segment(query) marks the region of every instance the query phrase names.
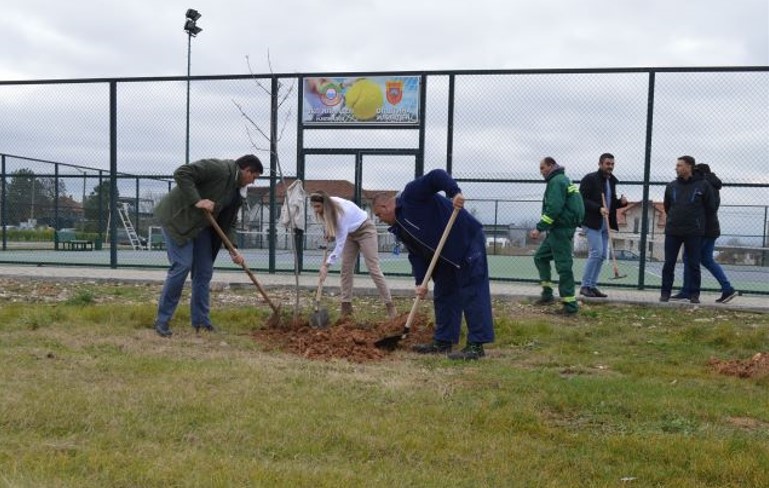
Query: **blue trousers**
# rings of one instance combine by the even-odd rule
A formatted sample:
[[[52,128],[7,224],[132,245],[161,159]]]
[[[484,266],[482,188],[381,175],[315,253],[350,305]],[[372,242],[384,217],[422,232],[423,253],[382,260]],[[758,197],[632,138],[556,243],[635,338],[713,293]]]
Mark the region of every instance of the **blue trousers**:
[[[701,243],[701,266],[709,270],[712,275],[719,283],[722,293],[728,293],[734,290],[723,269],[720,264],[715,261],[713,256],[716,238],[712,237],[703,237]],[[690,296],[690,283],[691,278],[689,274],[687,265],[688,255],[684,250],[683,259],[685,267],[684,272],[683,285],[680,292],[683,296]]]
[[[435,340],[453,343],[459,343],[461,321],[463,313],[468,327],[468,342],[479,343],[489,343],[494,341],[494,332],[489,281],[489,277],[484,234],[480,232],[471,245],[459,269],[447,263],[439,263],[433,272],[434,288],[433,292],[436,323]]]
[[[684,251],[688,256],[686,267],[686,272],[688,272],[690,277],[689,289],[690,296],[699,298],[701,283],[700,256],[701,252],[701,244],[702,236],[675,236],[666,234],[665,239],[665,261],[662,272],[662,283],[661,290],[662,294],[670,294],[673,286],[675,267],[681,246],[683,245]]]
[[[184,285],[188,275],[192,273],[192,284],[190,308],[191,312],[191,326],[212,326],[209,315],[210,307],[209,298],[210,294],[209,289],[213,273],[213,267],[215,256],[212,250],[212,231],[210,227],[201,231],[195,238],[180,246],[171,238],[164,228],[163,232],[168,258],[170,265],[159,301],[156,322],[162,324],[168,324],[173,316],[179,302]]]
[[[607,259],[609,234],[604,223],[601,229],[593,229],[586,227],[583,228],[587,239],[588,247],[588,255],[585,266],[581,283],[581,287],[596,288],[603,263]]]

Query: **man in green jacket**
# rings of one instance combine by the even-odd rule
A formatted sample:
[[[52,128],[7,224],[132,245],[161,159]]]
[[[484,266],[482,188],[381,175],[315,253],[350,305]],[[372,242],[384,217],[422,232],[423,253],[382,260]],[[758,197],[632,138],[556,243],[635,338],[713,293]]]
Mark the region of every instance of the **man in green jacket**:
[[[565,170],[552,157],[545,157],[540,163],[540,172],[547,183],[543,202],[541,219],[530,234],[533,239],[539,238],[541,232],[547,231],[546,237],[539,247],[534,257],[543,290],[537,303],[546,304],[554,301],[551,279],[551,270],[550,261],[554,261],[556,270],[559,276],[559,294],[563,303],[562,314],[571,315],[578,313],[578,305],[575,295],[575,286],[572,266],[573,234],[584,218],[584,202],[577,186],[573,184],[565,174]]]
[[[255,155],[246,155],[236,160],[206,159],[180,166],[173,175],[177,185],[156,205],[155,214],[161,224],[170,265],[158,305],[158,311],[154,326],[156,332],[164,338],[172,335],[169,324],[177,306],[188,274],[192,273],[191,312],[191,323],[195,330],[214,331],[209,315],[209,288],[216,256],[221,246],[221,240],[207,220],[204,212],[211,212],[222,229],[230,235],[230,239],[233,243],[237,213],[245,197],[246,187],[254,182],[263,172],[262,162]],[[243,264],[244,257],[236,250],[230,254],[235,264]]]

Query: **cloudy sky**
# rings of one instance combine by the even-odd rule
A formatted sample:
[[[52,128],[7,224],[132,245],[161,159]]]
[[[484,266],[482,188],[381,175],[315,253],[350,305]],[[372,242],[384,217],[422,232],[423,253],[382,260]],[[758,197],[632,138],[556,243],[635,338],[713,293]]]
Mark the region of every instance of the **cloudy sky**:
[[[269,72],[266,52],[270,50],[273,72],[396,70],[684,66],[740,66],[769,64],[769,0],[528,0],[357,0],[256,2],[252,0],[123,0],[4,0],[0,17],[0,79],[23,79],[183,75],[186,71],[186,36],[182,28],[186,8],[195,8],[203,14],[198,24],[204,30],[193,42],[193,74],[228,74],[248,72],[244,57],[250,55],[255,71]]]
[[[192,44],[192,75],[248,74],[247,55],[255,73],[484,69],[769,66],[769,0],[360,0],[255,2],[251,0],[67,0],[3,0],[0,18],[0,81],[82,78],[176,76],[187,74],[187,37],[183,27],[187,8],[200,10],[202,32]],[[624,180],[638,180],[643,173],[647,74],[572,77],[457,78],[455,175],[538,179],[537,160],[546,153],[565,161],[575,179],[596,167],[598,154],[606,150],[617,153],[617,175]],[[657,80],[652,178],[671,180],[676,156],[690,152],[717,166],[727,182],[769,182],[769,85],[766,72],[757,74],[660,75]],[[100,168],[108,167],[106,91],[104,85],[48,85],[37,87],[0,86],[0,152],[50,159]],[[119,84],[118,158],[120,171],[169,175],[184,156],[184,84]],[[233,157],[249,148],[241,117],[231,101],[246,101],[257,120],[267,120],[269,103],[251,83],[192,83],[191,159],[210,156]],[[446,157],[446,78],[428,81],[426,167],[443,167]],[[364,164],[364,186],[399,187],[413,174],[412,160]],[[308,163],[308,178],[353,178],[353,165],[322,157]],[[367,133],[369,144],[414,146],[413,136]],[[294,134],[288,133],[280,157],[290,166],[296,153]],[[539,198],[541,185],[530,185],[524,190],[506,185],[521,198]],[[468,185],[469,192],[496,197],[493,191]],[[732,203],[748,203],[744,192],[734,191]],[[750,193],[764,203],[769,197],[769,189]],[[336,139],[311,143],[345,145],[346,140]],[[397,166],[382,179],[381,165]],[[357,139],[357,131],[347,131],[346,139]],[[640,186],[628,192],[639,199]]]

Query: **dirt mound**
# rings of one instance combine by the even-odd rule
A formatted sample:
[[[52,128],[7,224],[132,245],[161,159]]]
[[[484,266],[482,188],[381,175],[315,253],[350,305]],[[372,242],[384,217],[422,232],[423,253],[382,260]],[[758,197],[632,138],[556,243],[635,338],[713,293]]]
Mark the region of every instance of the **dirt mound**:
[[[409,314],[402,314],[393,320],[377,323],[359,323],[352,320],[339,320],[326,329],[317,329],[310,327],[307,319],[297,323],[259,329],[253,333],[253,337],[268,350],[277,350],[292,353],[311,359],[327,360],[332,359],[344,359],[354,362],[365,362],[382,360],[390,356],[392,352],[376,348],[373,344],[380,339],[402,332]],[[417,314],[412,324],[410,332],[406,339],[401,340],[397,350],[408,350],[414,344],[432,341],[434,327],[429,317],[422,314]]]
[[[769,352],[760,352],[746,360],[722,360],[715,358],[711,358],[707,364],[716,371],[721,374],[740,377],[741,378],[748,378],[761,377],[769,375]]]

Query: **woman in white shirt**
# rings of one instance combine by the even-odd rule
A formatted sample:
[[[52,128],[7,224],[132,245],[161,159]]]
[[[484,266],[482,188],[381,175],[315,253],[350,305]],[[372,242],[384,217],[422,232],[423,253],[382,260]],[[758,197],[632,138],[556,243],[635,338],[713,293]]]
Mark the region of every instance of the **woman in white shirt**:
[[[351,201],[337,197],[329,196],[324,190],[311,193],[310,200],[317,221],[323,225],[326,239],[336,241],[334,249],[328,254],[326,262],[320,266],[320,279],[325,280],[329,267],[334,265],[341,255],[341,273],[340,277],[341,297],[341,313],[343,317],[352,315],[352,297],[354,266],[359,253],[363,256],[370,275],[385,303],[389,319],[397,317],[397,311],[394,306],[389,288],[379,265],[378,241],[376,228],[366,212]]]

